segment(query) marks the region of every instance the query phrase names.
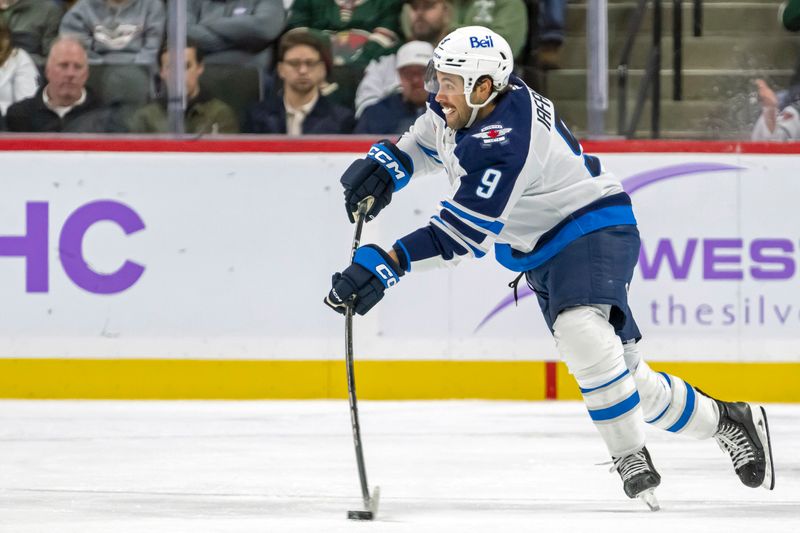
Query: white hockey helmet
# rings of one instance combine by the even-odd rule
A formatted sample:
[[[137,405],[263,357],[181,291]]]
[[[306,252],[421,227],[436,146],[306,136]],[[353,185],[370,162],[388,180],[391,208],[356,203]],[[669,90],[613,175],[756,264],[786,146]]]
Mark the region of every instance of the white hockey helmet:
[[[426,90],[436,94],[439,89],[435,71],[460,75],[464,82],[464,92],[468,105],[474,109],[482,107],[495,98],[500,90],[506,87],[513,69],[513,55],[507,41],[500,35],[486,27],[478,26],[467,26],[455,30],[442,39],[435,49],[426,74]],[[476,82],[483,76],[491,76],[494,91],[487,101],[478,105],[472,103],[471,94]]]

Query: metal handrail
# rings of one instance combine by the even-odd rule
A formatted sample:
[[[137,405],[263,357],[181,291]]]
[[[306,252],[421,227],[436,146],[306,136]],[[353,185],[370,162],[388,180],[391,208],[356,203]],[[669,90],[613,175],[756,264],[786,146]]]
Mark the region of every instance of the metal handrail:
[[[623,135],[628,137],[627,133],[629,129],[627,121],[627,95],[628,69],[630,58],[634,43],[642,24],[644,18],[644,14],[649,0],[638,0],[637,8],[630,20],[628,31],[617,70],[618,80],[618,90],[617,94],[618,102],[618,135]],[[642,85],[646,84],[644,79]]]
[[[649,89],[651,93],[651,138],[660,137],[661,73],[662,0],[653,0],[653,38],[645,70],[645,76],[639,87],[634,113],[629,123],[627,115],[627,88],[630,58],[636,38],[640,29],[649,0],[638,0],[636,10],[630,21],[628,31],[617,70],[618,80],[618,134],[627,138],[632,138],[636,130]],[[672,0],[673,16],[673,48],[672,52],[673,66],[673,100],[679,101],[683,98],[682,75],[683,66],[682,55],[682,0]],[[693,0],[694,36],[702,35],[702,0]]]
[[[703,15],[702,14],[702,0],[693,0],[693,17],[694,21],[693,26],[693,34],[696,38],[702,36]]]

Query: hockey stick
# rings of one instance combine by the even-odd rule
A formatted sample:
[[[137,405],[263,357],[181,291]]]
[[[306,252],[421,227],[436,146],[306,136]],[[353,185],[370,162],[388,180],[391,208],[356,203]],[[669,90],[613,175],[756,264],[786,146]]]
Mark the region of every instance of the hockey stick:
[[[347,303],[345,315],[345,338],[348,391],[352,430],[360,483],[365,510],[348,511],[348,519],[355,520],[373,520],[377,512],[379,500],[380,488],[376,486],[371,497],[369,491],[360,433],[357,404],[354,369],[353,342],[353,300]],[[356,226],[350,256],[351,264],[359,245],[365,216],[375,202],[373,196],[368,196],[359,203],[355,214]]]

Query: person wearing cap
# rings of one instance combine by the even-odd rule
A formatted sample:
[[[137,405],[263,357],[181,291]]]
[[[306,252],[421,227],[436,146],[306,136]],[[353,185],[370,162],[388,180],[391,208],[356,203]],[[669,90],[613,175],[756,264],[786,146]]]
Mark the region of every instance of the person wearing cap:
[[[400,16],[403,33],[408,41],[415,40],[429,42],[434,47],[449,33],[456,28],[473,25],[485,26],[502,35],[507,39],[515,56],[519,55],[524,48],[528,33],[527,11],[523,0],[406,0]],[[359,119],[365,109],[396,91],[400,84],[396,71],[396,54],[389,54],[378,58],[369,63],[355,93],[355,117]]]
[[[427,93],[424,87],[424,77],[427,65],[433,53],[433,48],[430,43],[422,41],[412,41],[400,47],[396,55],[396,69],[400,82],[400,90],[382,99],[375,104],[365,109],[353,133],[364,134],[404,133],[426,109]]]
[[[407,0],[408,6],[404,6],[404,12],[410,13],[405,34],[408,41],[422,41],[427,42],[434,46],[448,34],[453,24],[455,13],[451,0],[419,0],[411,1]],[[383,56],[369,63],[355,93],[355,115],[358,120],[366,108],[375,104],[383,98],[397,92],[401,86],[397,71],[397,55],[396,53]]]

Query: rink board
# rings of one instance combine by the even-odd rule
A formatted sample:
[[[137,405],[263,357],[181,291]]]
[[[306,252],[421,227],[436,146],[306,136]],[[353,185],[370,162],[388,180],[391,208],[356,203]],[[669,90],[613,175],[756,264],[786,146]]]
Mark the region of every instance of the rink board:
[[[0,397],[51,398],[344,398],[342,319],[321,305],[332,272],[343,267],[353,230],[343,217],[338,176],[351,160],[369,147],[370,141],[347,139],[175,141],[165,140],[50,140],[0,139],[3,191],[0,204]],[[800,268],[798,144],[627,142],[584,143],[620,178],[633,199],[644,251],[631,290],[631,305],[645,338],[641,352],[656,368],[675,372],[711,393],[769,401],[800,401]],[[441,271],[407,276],[368,317],[356,319],[356,357],[359,362],[359,395],[377,399],[487,398],[510,399],[576,398],[576,390],[564,368],[550,362],[558,358],[530,291],[523,286],[515,308],[506,283],[514,276],[488,258]],[[364,241],[387,245],[425,223],[448,192],[445,178],[422,178],[395,197],[391,207],[365,228]]]
[[[251,400],[256,399],[347,399],[345,366],[343,361],[261,361],[109,359],[0,359],[0,398],[49,399],[144,399],[152,400],[203,399]],[[534,361],[371,361],[356,362],[357,392],[360,399],[382,400],[488,399],[493,400],[572,400],[581,398],[577,386],[562,363]],[[779,402],[800,402],[800,363],[744,363],[660,362],[651,364],[654,369],[679,376],[713,396],[744,401]]]

